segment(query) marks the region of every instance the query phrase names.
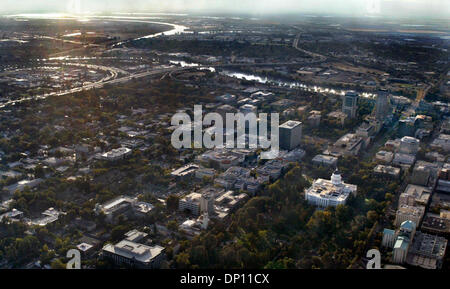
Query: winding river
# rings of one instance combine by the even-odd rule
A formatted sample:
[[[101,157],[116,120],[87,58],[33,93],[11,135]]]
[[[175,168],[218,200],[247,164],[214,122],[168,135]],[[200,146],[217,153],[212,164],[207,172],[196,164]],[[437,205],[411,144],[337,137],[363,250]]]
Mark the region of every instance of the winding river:
[[[300,89],[306,91],[318,93],[337,95],[344,95],[347,90],[339,89],[328,88],[314,85],[307,85],[303,83],[292,81],[286,81],[278,80],[253,74],[244,73],[240,72],[235,72],[228,70],[223,70],[218,73],[225,76],[226,76],[244,80],[257,82],[257,83],[274,85],[276,86],[295,89]],[[365,92],[360,92],[360,96],[367,98],[374,98],[376,94]]]

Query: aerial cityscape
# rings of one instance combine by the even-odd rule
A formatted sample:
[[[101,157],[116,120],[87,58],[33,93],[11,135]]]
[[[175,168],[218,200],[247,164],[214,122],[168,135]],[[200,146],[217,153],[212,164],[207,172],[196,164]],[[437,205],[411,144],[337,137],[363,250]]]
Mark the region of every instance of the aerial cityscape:
[[[0,11],[0,269],[217,269],[289,269],[450,269],[449,245],[450,229],[450,27],[450,4],[445,1],[416,1],[417,8],[405,1],[347,1],[347,11],[326,0],[304,1],[296,6],[295,1],[263,1],[252,11],[252,1],[184,1],[138,1],[127,6],[126,1],[56,1],[45,4],[26,1],[16,6],[13,1],[6,0]],[[156,2],[168,2],[157,9],[151,7]]]

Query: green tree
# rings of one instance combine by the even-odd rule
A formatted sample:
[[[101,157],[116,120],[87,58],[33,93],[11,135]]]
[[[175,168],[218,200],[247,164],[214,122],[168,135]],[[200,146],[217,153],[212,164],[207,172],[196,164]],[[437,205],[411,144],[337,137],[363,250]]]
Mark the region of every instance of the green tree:
[[[168,211],[176,211],[178,209],[179,201],[179,197],[175,195],[172,194],[168,196],[166,202]]]

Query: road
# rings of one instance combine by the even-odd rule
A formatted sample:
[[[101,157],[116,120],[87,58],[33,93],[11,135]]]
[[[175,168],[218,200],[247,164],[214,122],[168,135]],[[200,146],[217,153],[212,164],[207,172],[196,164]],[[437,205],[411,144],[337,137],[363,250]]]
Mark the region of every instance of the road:
[[[324,55],[313,52],[303,49],[299,47],[298,46],[300,39],[301,33],[297,33],[296,37],[293,42],[293,48],[294,48],[314,58],[319,58],[319,61],[323,61],[327,60],[327,57]]]
[[[0,105],[0,109],[4,108],[8,106],[12,106],[26,101],[44,99],[50,96],[60,96],[78,92],[90,90],[96,88],[101,88],[106,85],[122,83],[129,81],[133,79],[141,78],[149,76],[153,76],[161,74],[165,74],[171,72],[180,71],[188,68],[172,67],[165,67],[139,73],[133,74],[129,74],[125,76],[118,78],[110,79],[112,80],[101,81],[84,85],[83,86],[63,91],[55,92],[24,98],[17,100],[12,100],[5,102]]]

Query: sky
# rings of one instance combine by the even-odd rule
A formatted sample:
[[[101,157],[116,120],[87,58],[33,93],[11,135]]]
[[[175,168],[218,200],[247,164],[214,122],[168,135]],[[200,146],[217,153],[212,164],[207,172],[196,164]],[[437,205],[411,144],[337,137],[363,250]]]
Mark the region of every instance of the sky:
[[[450,18],[450,0],[131,0],[14,0],[0,0],[0,14],[43,12],[73,13],[136,12],[156,12],[191,13],[234,13],[260,15],[266,14],[293,13],[306,13],[353,16],[375,15],[393,17]]]

